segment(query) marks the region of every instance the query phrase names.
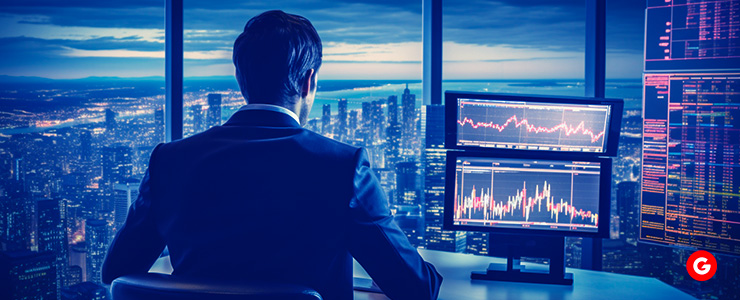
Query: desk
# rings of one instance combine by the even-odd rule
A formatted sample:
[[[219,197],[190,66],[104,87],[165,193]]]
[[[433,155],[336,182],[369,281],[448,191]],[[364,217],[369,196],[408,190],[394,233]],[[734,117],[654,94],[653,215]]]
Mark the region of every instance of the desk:
[[[625,275],[569,268],[567,271],[574,274],[574,285],[570,286],[471,280],[470,271],[481,271],[486,269],[489,263],[505,263],[504,259],[466,254],[454,253],[420,249],[420,253],[425,259],[433,264],[444,278],[440,292],[439,300],[484,299],[581,299],[586,300],[603,299],[650,300],[663,299],[678,300],[694,298],[654,278]],[[168,256],[157,261],[150,272],[163,273],[169,274],[172,270]],[[389,299],[382,294],[361,292],[356,291],[354,297],[358,300],[368,300]],[[355,261],[354,276],[369,278],[366,272]]]

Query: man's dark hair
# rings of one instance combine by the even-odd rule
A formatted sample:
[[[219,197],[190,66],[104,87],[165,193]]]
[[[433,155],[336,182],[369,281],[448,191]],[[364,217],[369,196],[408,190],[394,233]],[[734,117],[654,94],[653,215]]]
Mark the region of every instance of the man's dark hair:
[[[310,21],[303,17],[278,10],[273,10],[262,13],[248,21],[243,31],[234,43],[233,56],[233,61],[236,68],[236,77],[244,96],[248,103],[262,103],[281,104],[285,101],[290,101],[299,95],[305,81],[308,70],[314,69],[314,77],[322,63],[322,47],[320,37]]]

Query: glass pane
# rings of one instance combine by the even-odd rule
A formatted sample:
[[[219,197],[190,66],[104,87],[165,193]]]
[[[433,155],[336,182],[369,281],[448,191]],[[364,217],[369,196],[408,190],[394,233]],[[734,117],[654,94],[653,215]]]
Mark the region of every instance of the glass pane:
[[[480,1],[473,5],[469,2],[445,0],[443,6],[443,90],[477,91],[484,92],[584,96],[585,10],[584,2],[580,0],[556,1],[520,1],[514,0]]]
[[[321,37],[323,46],[323,63],[318,73],[318,90],[308,122],[304,127],[331,138],[367,149],[373,169],[386,192],[396,219],[414,245],[423,246],[423,179],[421,125],[423,117],[421,87],[422,20],[421,1],[376,2],[372,1],[314,2],[288,1],[219,3],[216,7],[208,2],[185,0],[185,136],[191,135],[227,121],[245,102],[234,77],[235,70],[231,59],[234,41],[250,18],[268,10],[280,9],[288,13],[304,16],[312,22]]]
[[[299,1],[239,2],[214,6],[202,1],[185,0],[185,135],[188,136],[224,122],[245,103],[234,77],[234,67],[231,59],[233,44],[249,19],[267,10],[280,9],[286,12],[303,16],[310,20],[316,28],[322,40],[323,47],[323,64],[318,73],[318,91],[308,126],[328,136],[343,136],[339,140],[348,141],[359,138],[356,134],[341,134],[335,122],[339,99],[346,99],[347,118],[354,112],[361,116],[362,103],[383,100],[377,103],[386,109],[388,96],[396,96],[399,106],[405,87],[409,84],[410,93],[416,95],[416,102],[421,102],[421,1],[400,1],[378,4],[368,1],[323,2],[307,4]],[[324,111],[333,113],[326,127],[321,124]],[[379,130],[376,134],[381,138],[386,135]],[[215,119],[206,118],[208,114],[214,115]],[[381,118],[386,122],[386,111]],[[206,121],[201,122],[201,114]],[[362,122],[353,125],[360,126]]]
[[[100,269],[110,241],[125,219],[129,204],[136,198],[138,185],[147,167],[150,153],[155,145],[164,140],[163,106],[164,102],[164,10],[160,1],[152,4],[120,4],[97,2],[66,4],[14,1],[2,4],[0,19],[0,112],[0,250],[0,261],[18,265],[11,277],[18,299],[56,299],[59,294],[76,294],[85,290],[105,294],[107,290],[101,286]]]

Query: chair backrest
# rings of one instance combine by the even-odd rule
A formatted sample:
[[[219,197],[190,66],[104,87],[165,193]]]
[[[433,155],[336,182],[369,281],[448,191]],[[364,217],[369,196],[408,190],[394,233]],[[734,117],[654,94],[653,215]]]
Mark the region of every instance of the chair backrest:
[[[225,300],[322,300],[319,293],[312,289],[304,286],[290,284],[250,281],[233,281],[227,282],[189,278],[160,274],[148,274],[123,276],[114,280],[111,286],[112,300],[189,300],[202,299]]]

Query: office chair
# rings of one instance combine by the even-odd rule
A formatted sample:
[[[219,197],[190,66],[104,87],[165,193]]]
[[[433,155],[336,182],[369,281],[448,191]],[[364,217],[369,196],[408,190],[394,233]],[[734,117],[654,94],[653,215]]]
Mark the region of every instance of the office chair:
[[[228,282],[189,278],[160,274],[149,273],[149,274],[123,276],[114,280],[111,285],[112,300],[193,300],[197,299],[232,300],[322,300],[320,294],[311,288],[298,285],[255,281],[241,282],[236,281]]]

